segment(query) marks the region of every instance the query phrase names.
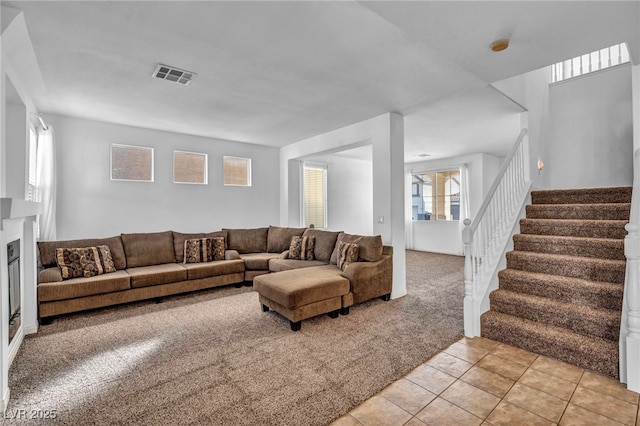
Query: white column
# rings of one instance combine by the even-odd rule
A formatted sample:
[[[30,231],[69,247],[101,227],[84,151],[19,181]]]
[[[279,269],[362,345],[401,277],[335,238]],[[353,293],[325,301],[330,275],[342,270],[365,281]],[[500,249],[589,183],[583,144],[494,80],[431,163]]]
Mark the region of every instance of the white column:
[[[404,125],[403,116],[396,113],[389,113],[388,120],[376,121],[376,127],[372,133],[373,157],[373,208],[374,234],[381,234],[384,244],[393,246],[393,285],[391,297],[396,298],[406,295],[406,259],[405,250],[406,246],[405,223],[404,136]]]

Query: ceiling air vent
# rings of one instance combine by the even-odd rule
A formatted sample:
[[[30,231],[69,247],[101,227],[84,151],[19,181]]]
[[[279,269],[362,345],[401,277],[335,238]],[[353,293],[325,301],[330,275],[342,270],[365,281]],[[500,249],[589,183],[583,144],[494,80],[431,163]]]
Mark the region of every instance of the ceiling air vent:
[[[193,79],[197,74],[192,72],[169,66],[161,64],[158,65],[152,75],[154,77],[162,79],[184,85],[189,85]]]

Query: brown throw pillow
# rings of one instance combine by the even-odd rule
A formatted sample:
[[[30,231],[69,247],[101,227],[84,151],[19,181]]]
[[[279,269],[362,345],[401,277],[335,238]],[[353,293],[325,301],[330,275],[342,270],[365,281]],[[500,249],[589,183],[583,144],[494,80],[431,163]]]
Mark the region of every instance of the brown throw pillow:
[[[289,259],[302,260],[314,260],[315,236],[307,236],[301,237],[295,236],[291,238],[291,243],[289,249]]]
[[[348,265],[358,260],[359,250],[359,246],[353,243],[339,242],[338,244],[337,261],[337,265],[340,269],[344,271]]]
[[[184,241],[184,264],[216,261],[225,259],[225,241],[224,237],[215,237],[213,238],[189,239]]]
[[[63,279],[67,279],[83,277],[90,277],[116,271],[109,247],[105,245],[95,247],[77,248],[56,248],[56,259]]]

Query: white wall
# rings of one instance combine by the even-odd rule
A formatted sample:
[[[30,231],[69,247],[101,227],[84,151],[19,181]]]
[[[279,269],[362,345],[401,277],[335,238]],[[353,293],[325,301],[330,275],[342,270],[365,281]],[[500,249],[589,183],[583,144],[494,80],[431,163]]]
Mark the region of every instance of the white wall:
[[[394,270],[392,299],[406,295],[405,232],[405,213],[404,194],[405,190],[404,167],[404,128],[403,117],[395,113],[388,113],[280,148],[280,224],[287,226],[300,226],[300,199],[290,191],[298,186],[291,181],[299,180],[299,175],[291,165],[291,161],[315,155],[326,155],[368,145],[372,145],[373,189],[373,213],[370,219],[373,229],[373,234],[380,234],[384,243],[394,247]]]
[[[442,159],[405,164],[405,169],[408,174],[421,171],[453,169],[460,168],[463,163],[468,164],[469,176],[469,203],[470,219],[474,218],[500,168],[502,159],[492,155],[481,153]],[[417,220],[410,222],[409,239],[409,247],[416,250],[458,255],[463,255],[460,223],[456,221],[423,221]],[[409,198],[407,204],[410,210],[411,199]]]
[[[631,69],[630,64],[617,67],[554,84],[550,88],[550,110],[551,118],[548,136],[545,146],[543,180],[547,188],[582,188],[632,185],[633,172],[632,156],[633,144]]]
[[[328,229],[339,230],[352,234],[373,235],[373,223],[371,219],[373,215],[373,165],[371,161],[349,158],[338,155],[328,155],[330,156],[311,157],[310,161],[322,162],[327,164],[327,207]]]
[[[364,235],[373,235],[373,224],[371,220],[373,216],[373,163],[369,161],[346,158],[334,155],[329,161],[327,184],[328,184],[328,217],[331,228],[336,229],[341,229],[349,233]]]
[[[54,115],[47,115],[48,123],[54,126],[56,137],[58,178],[57,219],[58,239],[111,236],[131,232],[149,232],[169,230],[188,232],[212,231],[225,227],[232,228],[266,226],[279,223],[279,174],[278,149],[256,145],[225,141]],[[110,181],[110,143],[127,144],[155,148],[155,181],[151,183],[116,181]],[[172,178],[172,160],[173,150],[200,152],[208,154],[209,185],[174,184]],[[222,159],[224,155],[252,158],[252,187],[239,187],[223,186]]]

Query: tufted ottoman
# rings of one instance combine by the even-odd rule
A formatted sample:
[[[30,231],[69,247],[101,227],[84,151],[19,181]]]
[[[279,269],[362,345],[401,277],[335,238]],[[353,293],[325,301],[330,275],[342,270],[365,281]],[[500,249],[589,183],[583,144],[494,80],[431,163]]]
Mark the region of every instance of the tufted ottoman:
[[[350,281],[342,276],[342,271],[334,265],[328,265],[316,267],[303,268],[262,275],[254,278],[253,287],[259,294],[259,299],[264,312],[273,310],[286,318],[290,321],[291,330],[296,331],[300,330],[302,320],[326,313],[332,318],[336,318],[339,313],[348,314],[349,308],[353,303],[353,296],[350,290]]]

